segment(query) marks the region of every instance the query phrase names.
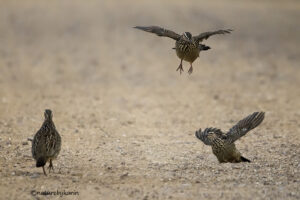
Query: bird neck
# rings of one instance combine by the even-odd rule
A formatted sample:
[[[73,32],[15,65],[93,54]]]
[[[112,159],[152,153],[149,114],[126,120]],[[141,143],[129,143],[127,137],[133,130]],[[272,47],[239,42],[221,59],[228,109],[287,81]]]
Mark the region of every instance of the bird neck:
[[[55,126],[51,118],[49,119],[45,119],[44,124],[43,122],[43,126],[47,126],[51,128],[55,128]]]

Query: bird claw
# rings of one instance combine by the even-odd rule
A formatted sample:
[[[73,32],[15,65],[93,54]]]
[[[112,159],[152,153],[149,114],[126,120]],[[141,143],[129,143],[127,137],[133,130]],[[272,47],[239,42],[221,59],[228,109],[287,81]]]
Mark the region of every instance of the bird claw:
[[[51,161],[48,167],[48,169],[50,174],[51,168],[54,173],[54,169]]]
[[[180,70],[180,74],[184,71],[181,63],[178,68],[177,67],[176,71]]]
[[[46,174],[44,166],[42,167],[44,175],[47,176],[47,174]]]
[[[193,67],[191,66],[188,71],[189,74],[192,74],[193,70]]]

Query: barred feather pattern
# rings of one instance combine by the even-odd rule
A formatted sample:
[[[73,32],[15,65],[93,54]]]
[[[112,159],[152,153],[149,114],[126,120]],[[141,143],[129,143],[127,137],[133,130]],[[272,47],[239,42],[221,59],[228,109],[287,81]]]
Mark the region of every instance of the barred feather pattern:
[[[181,62],[177,70],[180,70],[180,74],[183,70],[182,65],[182,60],[188,61],[191,65],[191,66],[188,72],[191,73],[193,72],[192,64],[199,56],[200,51],[202,51],[210,49],[210,47],[203,45],[199,43],[206,39],[207,39],[211,36],[219,34],[226,34],[231,33],[231,29],[213,31],[209,32],[204,32],[197,35],[193,37],[191,33],[187,32],[185,32],[181,35],[170,30],[157,26],[136,26],[132,28],[134,28],[151,33],[153,33],[161,37],[168,37],[173,39],[176,40],[175,47],[176,52],[177,56],[181,59]]]
[[[210,145],[214,144],[214,140],[217,139],[222,138],[220,139],[225,139],[225,137],[221,130],[220,129],[209,127],[211,128],[207,128],[202,132],[200,128],[195,134],[197,138],[201,140],[204,144],[209,145]]]
[[[195,136],[203,142],[204,144],[212,146],[212,150],[214,154],[220,162],[250,162],[248,159],[244,158],[236,148],[234,142],[236,140],[244,135],[248,132],[256,127],[261,124],[264,118],[264,112],[255,112],[242,120],[241,120],[234,126],[230,129],[228,133],[223,133],[220,129],[209,127],[211,128],[207,128],[202,132],[200,128],[197,132],[196,130]]]
[[[230,29],[225,29],[227,30],[221,30],[206,32],[201,33],[198,35],[193,37],[193,38],[198,44],[204,40],[206,40],[211,36],[219,34],[229,34],[234,30]]]
[[[199,57],[200,49],[199,49],[197,44],[188,42],[182,39],[181,39],[175,42],[177,43],[175,45],[176,53],[179,58],[192,63],[193,62]]]
[[[220,163],[227,162],[241,162],[241,155],[237,149],[236,148],[234,143],[228,143],[226,139],[226,135],[219,129],[210,127],[212,128],[206,128],[202,133],[201,129],[198,131],[196,131],[196,137],[202,141],[205,143],[203,144],[209,145],[212,147],[212,151],[213,153],[217,158]]]
[[[61,138],[58,132],[57,131],[55,126],[51,118],[47,118],[41,127],[35,135],[32,144],[32,155],[35,160],[37,160],[42,157],[44,158],[46,162],[50,159],[55,159],[58,155],[60,151],[61,147]]]
[[[255,128],[261,124],[264,119],[265,113],[263,112],[254,112],[254,113],[241,120],[234,126],[230,129],[226,135],[227,137],[228,142],[230,142],[232,143],[243,136],[251,130]]]

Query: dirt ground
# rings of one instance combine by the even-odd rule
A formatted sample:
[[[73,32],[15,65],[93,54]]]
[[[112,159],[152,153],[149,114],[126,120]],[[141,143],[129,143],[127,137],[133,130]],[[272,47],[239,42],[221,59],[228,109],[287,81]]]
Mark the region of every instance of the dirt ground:
[[[300,58],[300,5],[299,1],[178,1],[133,1],[95,1],[64,0],[42,1],[4,1],[0,1],[0,189],[0,199],[209,199],[300,199],[300,68],[299,64]],[[210,147],[205,145],[194,136],[195,130],[212,126],[227,130],[236,122],[254,111],[266,111],[264,122],[237,142],[237,147],[252,163],[219,164]],[[235,29],[231,35],[214,36],[205,41],[212,49],[201,54],[201,58],[194,61],[194,71],[192,75],[187,75],[188,63],[184,63],[184,72],[181,76],[176,70],[180,62],[173,49],[174,41],[131,28],[137,25],[159,25],[177,32],[189,31],[194,34],[206,31],[227,28]],[[55,124],[62,138],[62,149],[58,159],[54,161],[55,172],[45,177],[31,156],[31,143],[26,140],[34,135],[44,121],[43,112],[47,107],[53,110]],[[45,196],[35,194],[42,191],[78,192],[79,195],[53,195]]]

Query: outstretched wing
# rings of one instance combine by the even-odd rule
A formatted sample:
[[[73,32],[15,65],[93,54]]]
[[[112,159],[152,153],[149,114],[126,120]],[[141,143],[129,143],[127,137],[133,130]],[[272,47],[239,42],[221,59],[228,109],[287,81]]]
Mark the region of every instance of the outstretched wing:
[[[221,138],[224,139],[225,137],[225,136],[221,130],[220,129],[209,127],[211,128],[207,128],[202,132],[200,128],[199,130],[195,132],[195,136],[199,139],[205,144],[207,145],[211,145],[213,139],[219,137],[217,138]]]
[[[138,26],[134,27],[134,28],[142,30],[147,32],[154,33],[159,36],[167,37],[171,38],[175,40],[179,40],[180,36],[180,35],[170,30],[165,29],[158,26],[150,26],[146,27],[142,26]]]
[[[246,134],[248,132],[256,127],[261,124],[261,123],[264,119],[265,112],[255,112],[254,113],[239,121],[236,125],[232,127],[226,135],[227,139],[231,142],[233,142],[235,141]]]
[[[196,42],[200,42],[204,40],[204,39],[208,39],[210,36],[218,34],[221,34],[232,33],[230,32],[234,30],[228,29],[226,30],[220,30],[209,32],[204,32],[198,35],[193,37],[193,38]]]

